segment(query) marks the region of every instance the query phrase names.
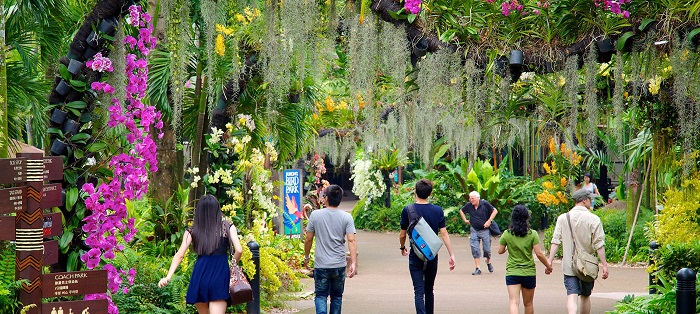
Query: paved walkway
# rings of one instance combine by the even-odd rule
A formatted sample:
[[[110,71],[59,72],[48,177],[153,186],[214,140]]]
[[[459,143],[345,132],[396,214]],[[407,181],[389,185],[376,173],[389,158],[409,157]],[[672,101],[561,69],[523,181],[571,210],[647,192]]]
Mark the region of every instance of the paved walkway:
[[[346,280],[343,304],[343,313],[414,313],[412,282],[409,275],[407,258],[400,254],[398,240],[398,232],[384,233],[358,231],[357,238],[359,255],[357,276]],[[467,236],[451,236],[451,241],[456,257],[456,267],[454,271],[449,271],[446,248],[441,249],[439,257],[439,267],[435,287],[435,313],[508,313],[508,296],[505,284],[505,266],[507,254],[497,255],[497,241],[492,241],[494,273],[489,273],[484,268],[481,276],[471,276],[474,266],[469,247]],[[613,309],[614,303],[628,294],[645,294],[648,277],[643,268],[611,267],[609,279],[596,281],[592,301],[592,313],[601,313]],[[536,313],[565,313],[565,304],[566,298],[560,264],[555,261],[554,272],[550,275],[545,275],[543,266],[536,260],[538,268],[537,285],[534,303]],[[313,278],[301,280],[306,286],[304,294],[308,296],[304,300],[286,302],[289,307],[303,313],[314,313],[313,294]],[[347,202],[343,208],[347,210],[351,209],[352,202]]]

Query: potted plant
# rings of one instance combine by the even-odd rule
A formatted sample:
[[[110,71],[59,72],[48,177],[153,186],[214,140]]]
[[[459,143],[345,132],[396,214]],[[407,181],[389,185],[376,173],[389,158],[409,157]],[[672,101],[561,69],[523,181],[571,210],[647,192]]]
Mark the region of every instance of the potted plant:
[[[65,136],[71,136],[77,134],[80,128],[80,123],[72,119],[68,119],[63,125],[63,129],[62,130]]]
[[[67,66],[67,71],[74,76],[79,74],[82,70],[84,66],[84,63],[72,58],[73,59],[70,59],[68,67]]]
[[[71,87],[69,83],[64,79],[61,79],[57,85],[55,89],[57,93],[63,96],[65,96],[71,91]]]
[[[52,142],[50,150],[54,155],[65,155],[67,152],[67,145],[64,141],[59,138],[55,138]]]
[[[103,40],[100,35],[97,32],[93,31],[88,35],[86,39],[86,43],[91,47],[93,48],[97,48],[101,46],[103,42]]]
[[[113,17],[110,17],[102,19],[98,27],[98,30],[103,33],[111,35],[114,31],[118,25],[118,21]]]
[[[83,101],[73,101],[68,103],[56,104],[52,104],[51,106],[53,109],[52,114],[50,120],[53,124],[57,125],[61,125],[65,120],[69,112],[76,117],[81,117],[81,110],[86,108],[87,104]]]
[[[88,60],[93,58],[100,50],[99,48],[93,48],[88,46],[83,54],[84,59]]]

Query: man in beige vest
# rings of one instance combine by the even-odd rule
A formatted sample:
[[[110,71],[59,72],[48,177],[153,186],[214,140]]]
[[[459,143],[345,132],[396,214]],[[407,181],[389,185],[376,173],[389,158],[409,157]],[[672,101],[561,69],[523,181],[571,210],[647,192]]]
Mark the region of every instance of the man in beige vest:
[[[573,244],[572,239],[572,230],[575,237],[577,248],[590,254],[596,252],[601,262],[603,279],[608,279],[608,266],[605,255],[604,231],[600,218],[590,211],[592,197],[589,191],[584,189],[579,189],[571,195],[576,205],[570,211],[559,216],[557,220],[550,247],[549,262],[551,264],[560,245],[563,247],[562,271],[564,275],[564,284],[567,291],[567,314],[590,314],[590,296],[595,282],[587,282],[579,280],[575,275],[572,269]],[[569,218],[571,223],[571,229],[569,227]]]

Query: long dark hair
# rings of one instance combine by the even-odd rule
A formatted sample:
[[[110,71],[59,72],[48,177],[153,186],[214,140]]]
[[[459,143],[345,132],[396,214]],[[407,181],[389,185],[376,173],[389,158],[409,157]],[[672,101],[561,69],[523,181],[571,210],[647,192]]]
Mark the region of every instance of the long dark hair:
[[[513,208],[511,218],[511,222],[509,228],[510,232],[514,235],[519,237],[523,237],[527,235],[530,230],[530,226],[529,222],[530,216],[529,212],[526,206],[521,204],[518,204]]]
[[[207,194],[200,199],[197,205],[195,212],[193,224],[191,230],[193,241],[194,252],[199,255],[207,255],[213,253],[219,245],[222,234],[222,214],[218,200],[213,195]]]

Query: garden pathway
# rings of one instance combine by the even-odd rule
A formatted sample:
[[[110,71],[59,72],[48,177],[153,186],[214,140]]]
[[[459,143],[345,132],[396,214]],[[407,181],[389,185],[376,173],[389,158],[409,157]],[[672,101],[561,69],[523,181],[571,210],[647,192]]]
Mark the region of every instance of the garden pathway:
[[[358,262],[358,274],[353,278],[346,279],[345,291],[343,301],[343,313],[415,313],[413,302],[413,291],[408,268],[407,257],[400,255],[397,232],[386,233],[358,231],[357,237],[359,257]],[[492,241],[494,273],[486,271],[480,276],[471,276],[474,266],[469,247],[467,236],[451,236],[451,241],[457,261],[456,270],[449,272],[447,252],[443,247],[440,254],[439,267],[435,288],[435,313],[508,313],[508,296],[504,281],[507,254],[497,255],[497,241]],[[628,294],[645,294],[648,277],[643,268],[611,267],[609,279],[596,281],[592,299],[592,313],[601,313],[613,309],[614,303]],[[534,304],[536,313],[564,313],[566,297],[563,282],[560,263],[555,262],[554,271],[551,275],[545,275],[543,266],[536,260],[538,268],[537,285]],[[314,313],[313,292],[313,278],[301,280],[305,285],[303,300],[286,302],[292,311],[302,313]],[[355,202],[349,200],[341,204],[343,209],[350,211]]]

